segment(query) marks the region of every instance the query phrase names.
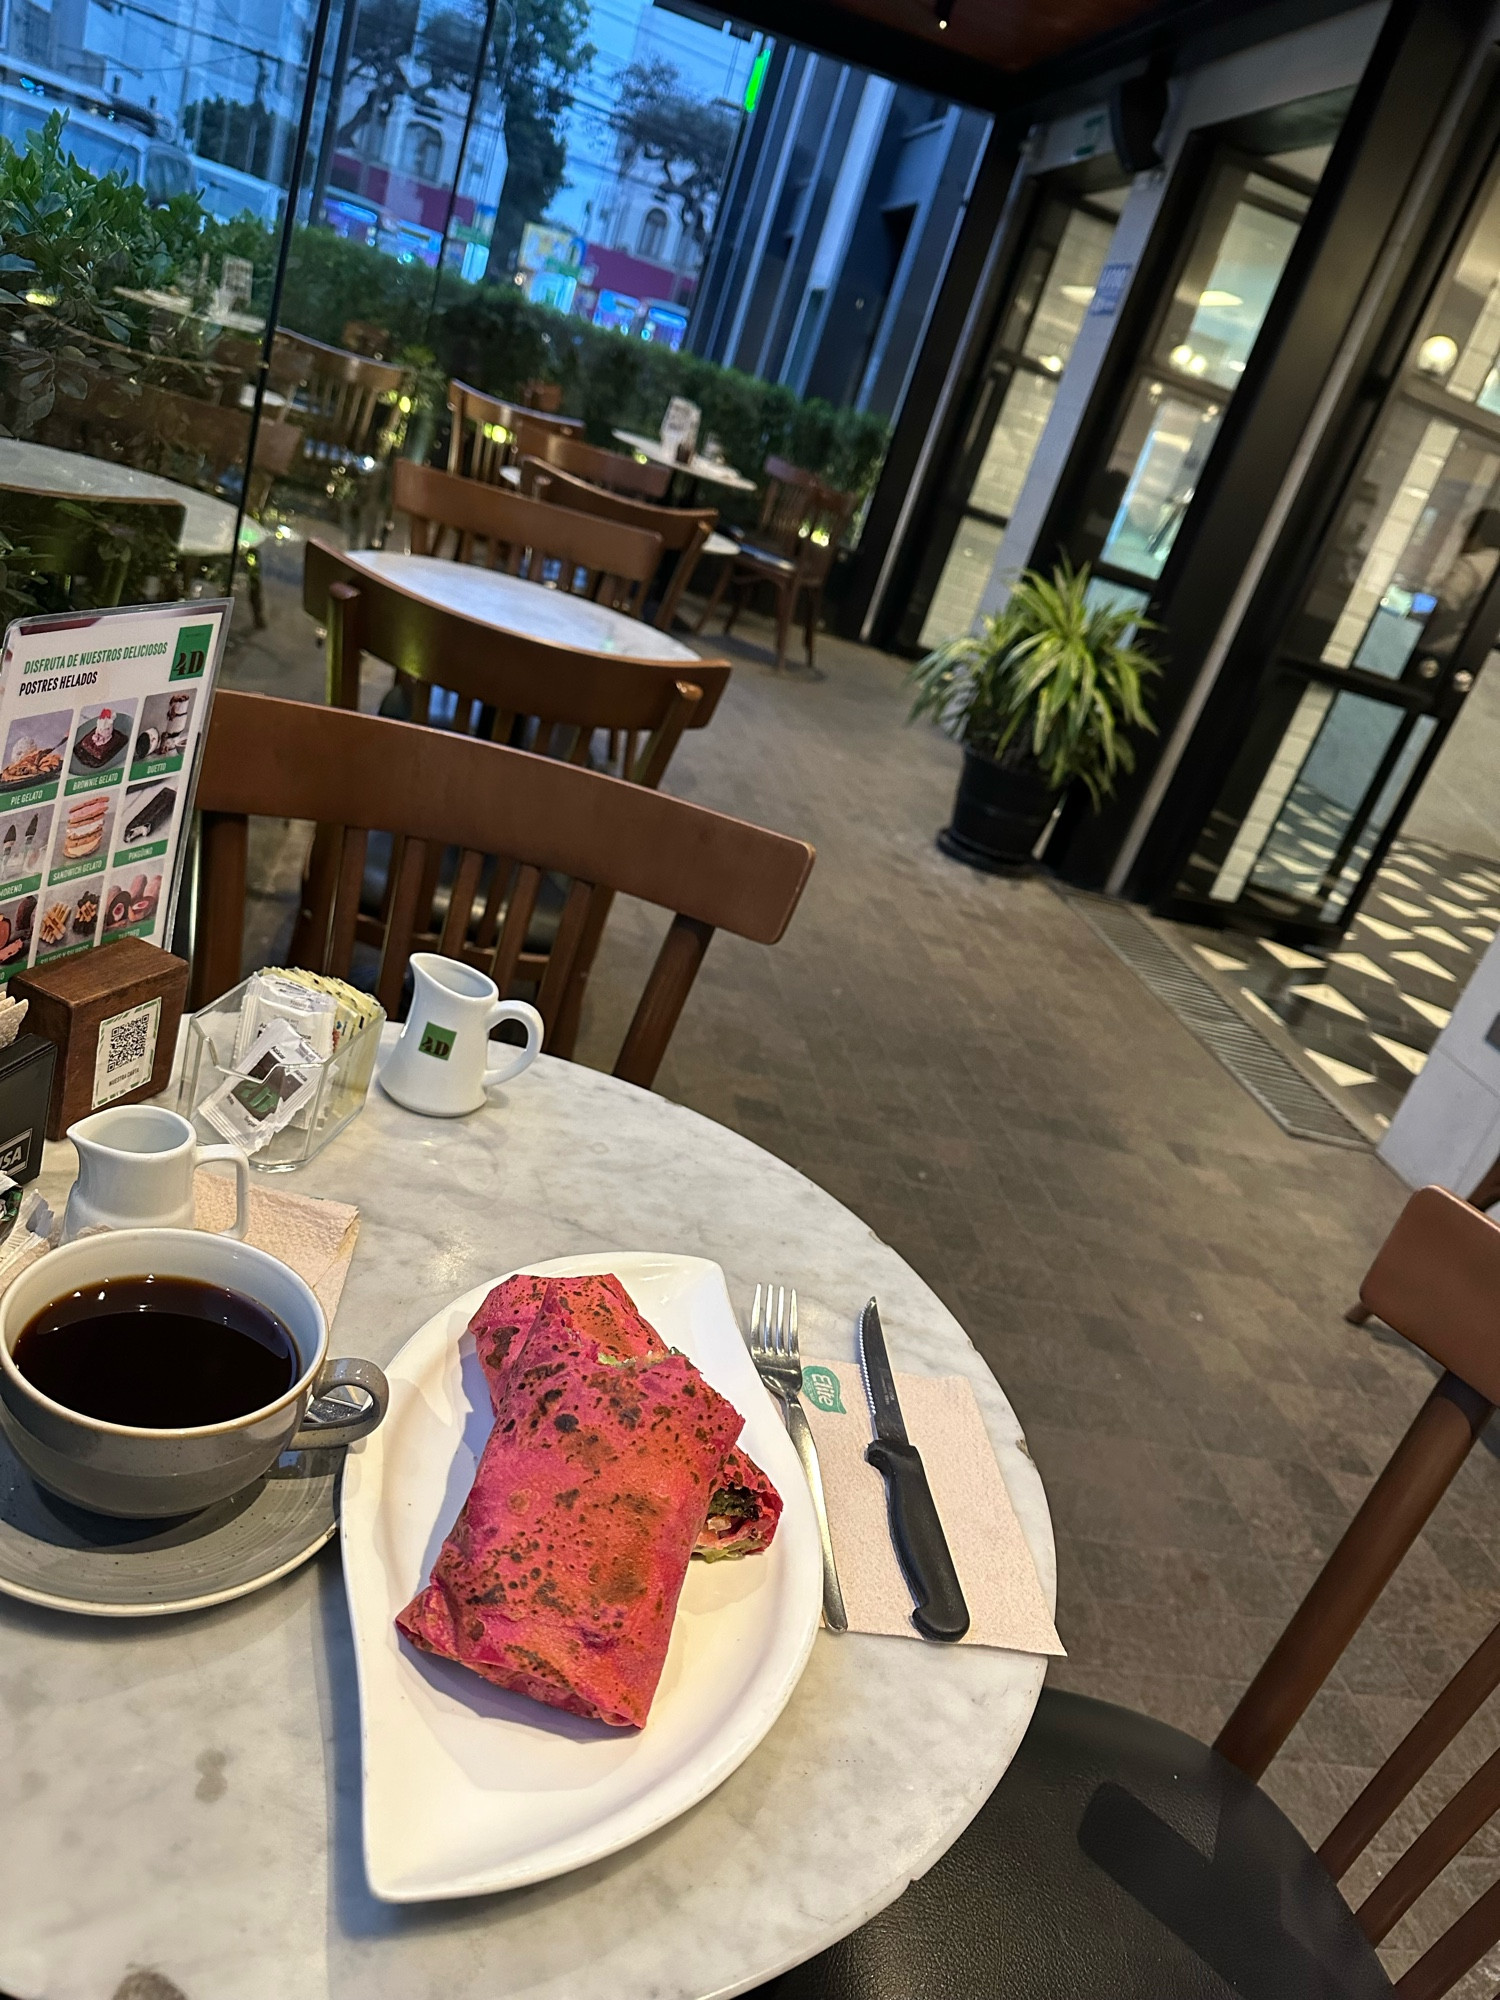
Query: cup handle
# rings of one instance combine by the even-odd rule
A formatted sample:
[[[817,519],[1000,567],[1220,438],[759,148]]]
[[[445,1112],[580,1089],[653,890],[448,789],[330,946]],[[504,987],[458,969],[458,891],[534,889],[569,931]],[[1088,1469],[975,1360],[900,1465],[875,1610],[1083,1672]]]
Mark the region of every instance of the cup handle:
[[[526,1069],[540,1052],[546,1026],[538,1010],[528,1002],[499,1000],[490,1009],[486,1029],[492,1029],[502,1021],[516,1020],[525,1026],[527,1038],[525,1047],[520,1049],[508,1044],[501,1044],[502,1061],[485,1067],[485,1086],[509,1081]]]
[[[390,1393],[385,1375],[377,1365],[364,1359],[344,1357],[325,1361],[312,1384],[304,1424],[283,1449],[290,1451],[340,1448],[366,1436],[379,1426],[386,1412]],[[362,1408],[354,1408],[327,1398],[330,1390],[346,1385],[364,1390],[368,1399]]]
[[[196,1151],[195,1166],[223,1161],[231,1163],[235,1169],[236,1195],[236,1215],[233,1224],[219,1232],[243,1241],[247,1233],[249,1218],[250,1192],[250,1170],[247,1156],[235,1145],[201,1146]]]

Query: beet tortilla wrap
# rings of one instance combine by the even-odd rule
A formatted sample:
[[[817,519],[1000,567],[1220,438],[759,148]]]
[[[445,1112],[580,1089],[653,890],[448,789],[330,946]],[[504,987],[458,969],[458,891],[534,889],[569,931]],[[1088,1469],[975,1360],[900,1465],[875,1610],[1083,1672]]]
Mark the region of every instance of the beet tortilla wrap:
[[[644,1725],[662,1671],[681,1588],[717,1475],[743,1420],[684,1357],[668,1353],[615,1361],[559,1317],[548,1327],[533,1326],[507,1374],[503,1401],[462,1511],[437,1558],[429,1584],[397,1618],[398,1627],[420,1648],[457,1661],[492,1682],[567,1711],[620,1727]]]
[[[557,1316],[594,1341],[602,1353],[631,1359],[670,1351],[612,1274],[549,1279],[522,1273],[493,1288],[469,1323],[495,1408],[499,1409],[509,1357],[521,1352],[532,1328]],[[763,1551],[773,1540],[783,1503],[772,1482],[738,1446],[726,1457],[693,1552],[705,1561],[739,1557]]]

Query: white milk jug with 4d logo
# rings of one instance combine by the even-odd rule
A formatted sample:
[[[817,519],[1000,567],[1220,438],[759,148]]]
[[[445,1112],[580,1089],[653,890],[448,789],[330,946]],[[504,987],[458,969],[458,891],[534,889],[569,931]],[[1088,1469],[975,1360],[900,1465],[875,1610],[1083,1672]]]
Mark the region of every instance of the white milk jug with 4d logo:
[[[479,970],[438,954],[417,952],[410,959],[415,988],[403,1033],[381,1067],[380,1082],[386,1094],[403,1107],[428,1116],[457,1117],[479,1110],[487,1101],[487,1087],[511,1080],[528,1067],[540,1050],[545,1026],[536,1008],[524,1001],[503,1001],[494,982]],[[498,1060],[489,1063],[491,1029],[507,1019],[523,1023],[527,1037],[524,1049],[507,1043],[495,1044]]]

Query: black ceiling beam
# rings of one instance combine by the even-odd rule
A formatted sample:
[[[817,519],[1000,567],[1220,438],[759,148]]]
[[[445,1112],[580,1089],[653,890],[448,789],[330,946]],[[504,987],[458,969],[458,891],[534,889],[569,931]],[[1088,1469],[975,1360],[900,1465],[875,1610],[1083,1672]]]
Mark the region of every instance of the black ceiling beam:
[[[739,0],[734,16],[772,35],[989,112],[1023,130],[1033,122],[1098,100],[1102,90],[1122,75],[1166,60],[1179,69],[1226,55],[1250,44],[1352,9],[1361,0],[1167,0],[1137,20],[1019,72],[1001,70],[960,49],[877,21],[831,0]],[[981,12],[991,0],[953,0],[955,24],[963,23],[965,8]],[[915,19],[928,0],[911,0]]]

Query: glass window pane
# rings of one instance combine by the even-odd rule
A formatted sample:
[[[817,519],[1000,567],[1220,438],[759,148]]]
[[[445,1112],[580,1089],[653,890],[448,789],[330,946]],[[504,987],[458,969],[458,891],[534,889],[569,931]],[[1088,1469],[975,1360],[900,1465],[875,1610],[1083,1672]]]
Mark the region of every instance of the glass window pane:
[[[1159,575],[1175,540],[1219,424],[1221,408],[1173,396],[1160,382],[1142,384],[1110,468],[1126,480],[1101,552],[1101,560],[1151,579]],[[1145,435],[1132,453],[1132,439],[1143,426]]]
[[[1023,346],[1023,353],[1039,362],[1055,375],[1061,375],[1091,302],[1112,233],[1112,225],[1076,209],[1070,214]]]
[[[1003,529],[968,517],[962,522],[946,562],[917,642],[926,649],[971,629],[1003,538]]]
[[[1237,385],[1298,233],[1300,223],[1244,200],[1235,205],[1202,289],[1178,294],[1178,303],[1189,307],[1192,315],[1185,331],[1162,358],[1176,371],[1227,390]]]
[[[1500,188],[1494,189],[1466,243],[1456,270],[1447,282],[1417,341],[1411,360],[1417,371],[1453,396],[1491,410],[1500,409],[1500,384],[1495,365],[1500,349]]]
[[[1018,369],[1011,381],[969,496],[972,506],[1009,518],[1055,399],[1056,387],[1054,380]]]
[[[1333,701],[1305,757],[1249,878],[1254,885],[1322,903],[1321,883],[1353,821],[1360,815],[1380,766],[1406,717],[1405,709],[1364,695],[1340,694]]]

